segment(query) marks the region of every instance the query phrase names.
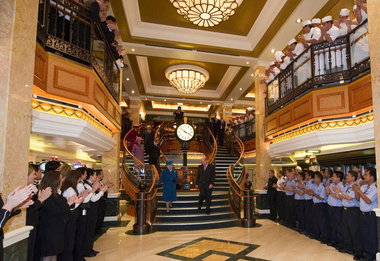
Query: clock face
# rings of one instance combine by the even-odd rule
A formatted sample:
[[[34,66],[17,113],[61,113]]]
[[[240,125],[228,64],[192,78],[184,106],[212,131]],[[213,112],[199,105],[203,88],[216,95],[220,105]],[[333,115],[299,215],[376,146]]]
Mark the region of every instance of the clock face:
[[[194,129],[191,125],[187,124],[181,124],[176,130],[177,137],[181,140],[184,141],[188,141],[192,139],[194,135]]]

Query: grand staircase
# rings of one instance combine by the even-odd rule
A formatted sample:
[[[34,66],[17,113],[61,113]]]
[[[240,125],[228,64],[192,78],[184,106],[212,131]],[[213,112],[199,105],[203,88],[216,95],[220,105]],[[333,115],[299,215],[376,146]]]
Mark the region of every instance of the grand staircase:
[[[203,206],[202,210],[198,211],[198,198],[199,192],[177,192],[177,201],[173,203],[173,207],[167,215],[166,211],[165,202],[162,201],[162,192],[159,192],[158,197],[158,206],[157,213],[153,228],[158,231],[169,231],[192,230],[229,227],[237,225],[238,221],[231,209],[228,198],[228,191],[229,187],[226,175],[227,168],[236,162],[237,158],[236,156],[230,154],[225,147],[219,146],[217,152],[215,160],[216,177],[212,197],[211,211],[210,215],[205,214],[205,207]]]

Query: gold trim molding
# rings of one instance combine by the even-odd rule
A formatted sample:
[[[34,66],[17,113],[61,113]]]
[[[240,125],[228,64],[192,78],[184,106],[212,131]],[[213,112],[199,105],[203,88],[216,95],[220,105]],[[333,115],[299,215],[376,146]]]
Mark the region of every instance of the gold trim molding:
[[[284,141],[300,136],[313,132],[322,130],[335,129],[342,128],[353,127],[368,123],[374,121],[374,117],[373,112],[365,115],[354,118],[349,118],[342,120],[343,119],[327,121],[318,122],[309,126],[304,127],[273,138],[271,142],[276,143]]]
[[[34,98],[32,100],[32,109],[45,113],[56,115],[69,118],[82,120],[89,123],[107,135],[112,137],[112,131],[99,122],[94,116],[92,116],[82,109],[78,108],[74,108],[51,102],[44,101]]]

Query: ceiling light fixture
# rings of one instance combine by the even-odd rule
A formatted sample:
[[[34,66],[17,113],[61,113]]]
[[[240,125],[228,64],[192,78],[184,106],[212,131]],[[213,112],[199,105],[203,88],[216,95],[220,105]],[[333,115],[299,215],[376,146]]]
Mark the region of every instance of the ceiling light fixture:
[[[179,65],[176,65],[168,67],[165,72],[165,77],[169,80],[170,84],[174,87],[181,93],[188,94],[192,94],[196,92],[205,85],[209,78],[209,74],[208,71],[200,67],[192,65],[183,64]]]
[[[133,89],[131,92],[133,95],[135,93]]]
[[[204,27],[211,27],[219,24],[220,22],[228,20],[230,16],[235,14],[236,10],[243,1],[243,0],[184,0],[169,0],[177,10],[177,13],[181,15],[186,19],[196,25]]]
[[[271,49],[271,53],[275,53],[275,49]]]
[[[128,81],[131,79],[127,78],[125,79]]]
[[[296,18],[296,23],[300,24],[302,21],[301,17],[300,19],[299,17],[297,20]]]

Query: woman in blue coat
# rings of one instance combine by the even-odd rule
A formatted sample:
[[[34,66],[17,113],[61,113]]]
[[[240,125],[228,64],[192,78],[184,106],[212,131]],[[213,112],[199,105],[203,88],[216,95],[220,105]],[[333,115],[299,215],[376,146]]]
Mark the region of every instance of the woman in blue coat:
[[[169,213],[169,209],[171,206],[173,201],[176,201],[177,197],[176,196],[176,183],[178,179],[178,175],[176,171],[173,167],[173,162],[171,161],[167,161],[166,163],[166,167],[162,173],[159,180],[159,184],[163,184],[163,196],[162,200],[166,202],[166,212]]]

